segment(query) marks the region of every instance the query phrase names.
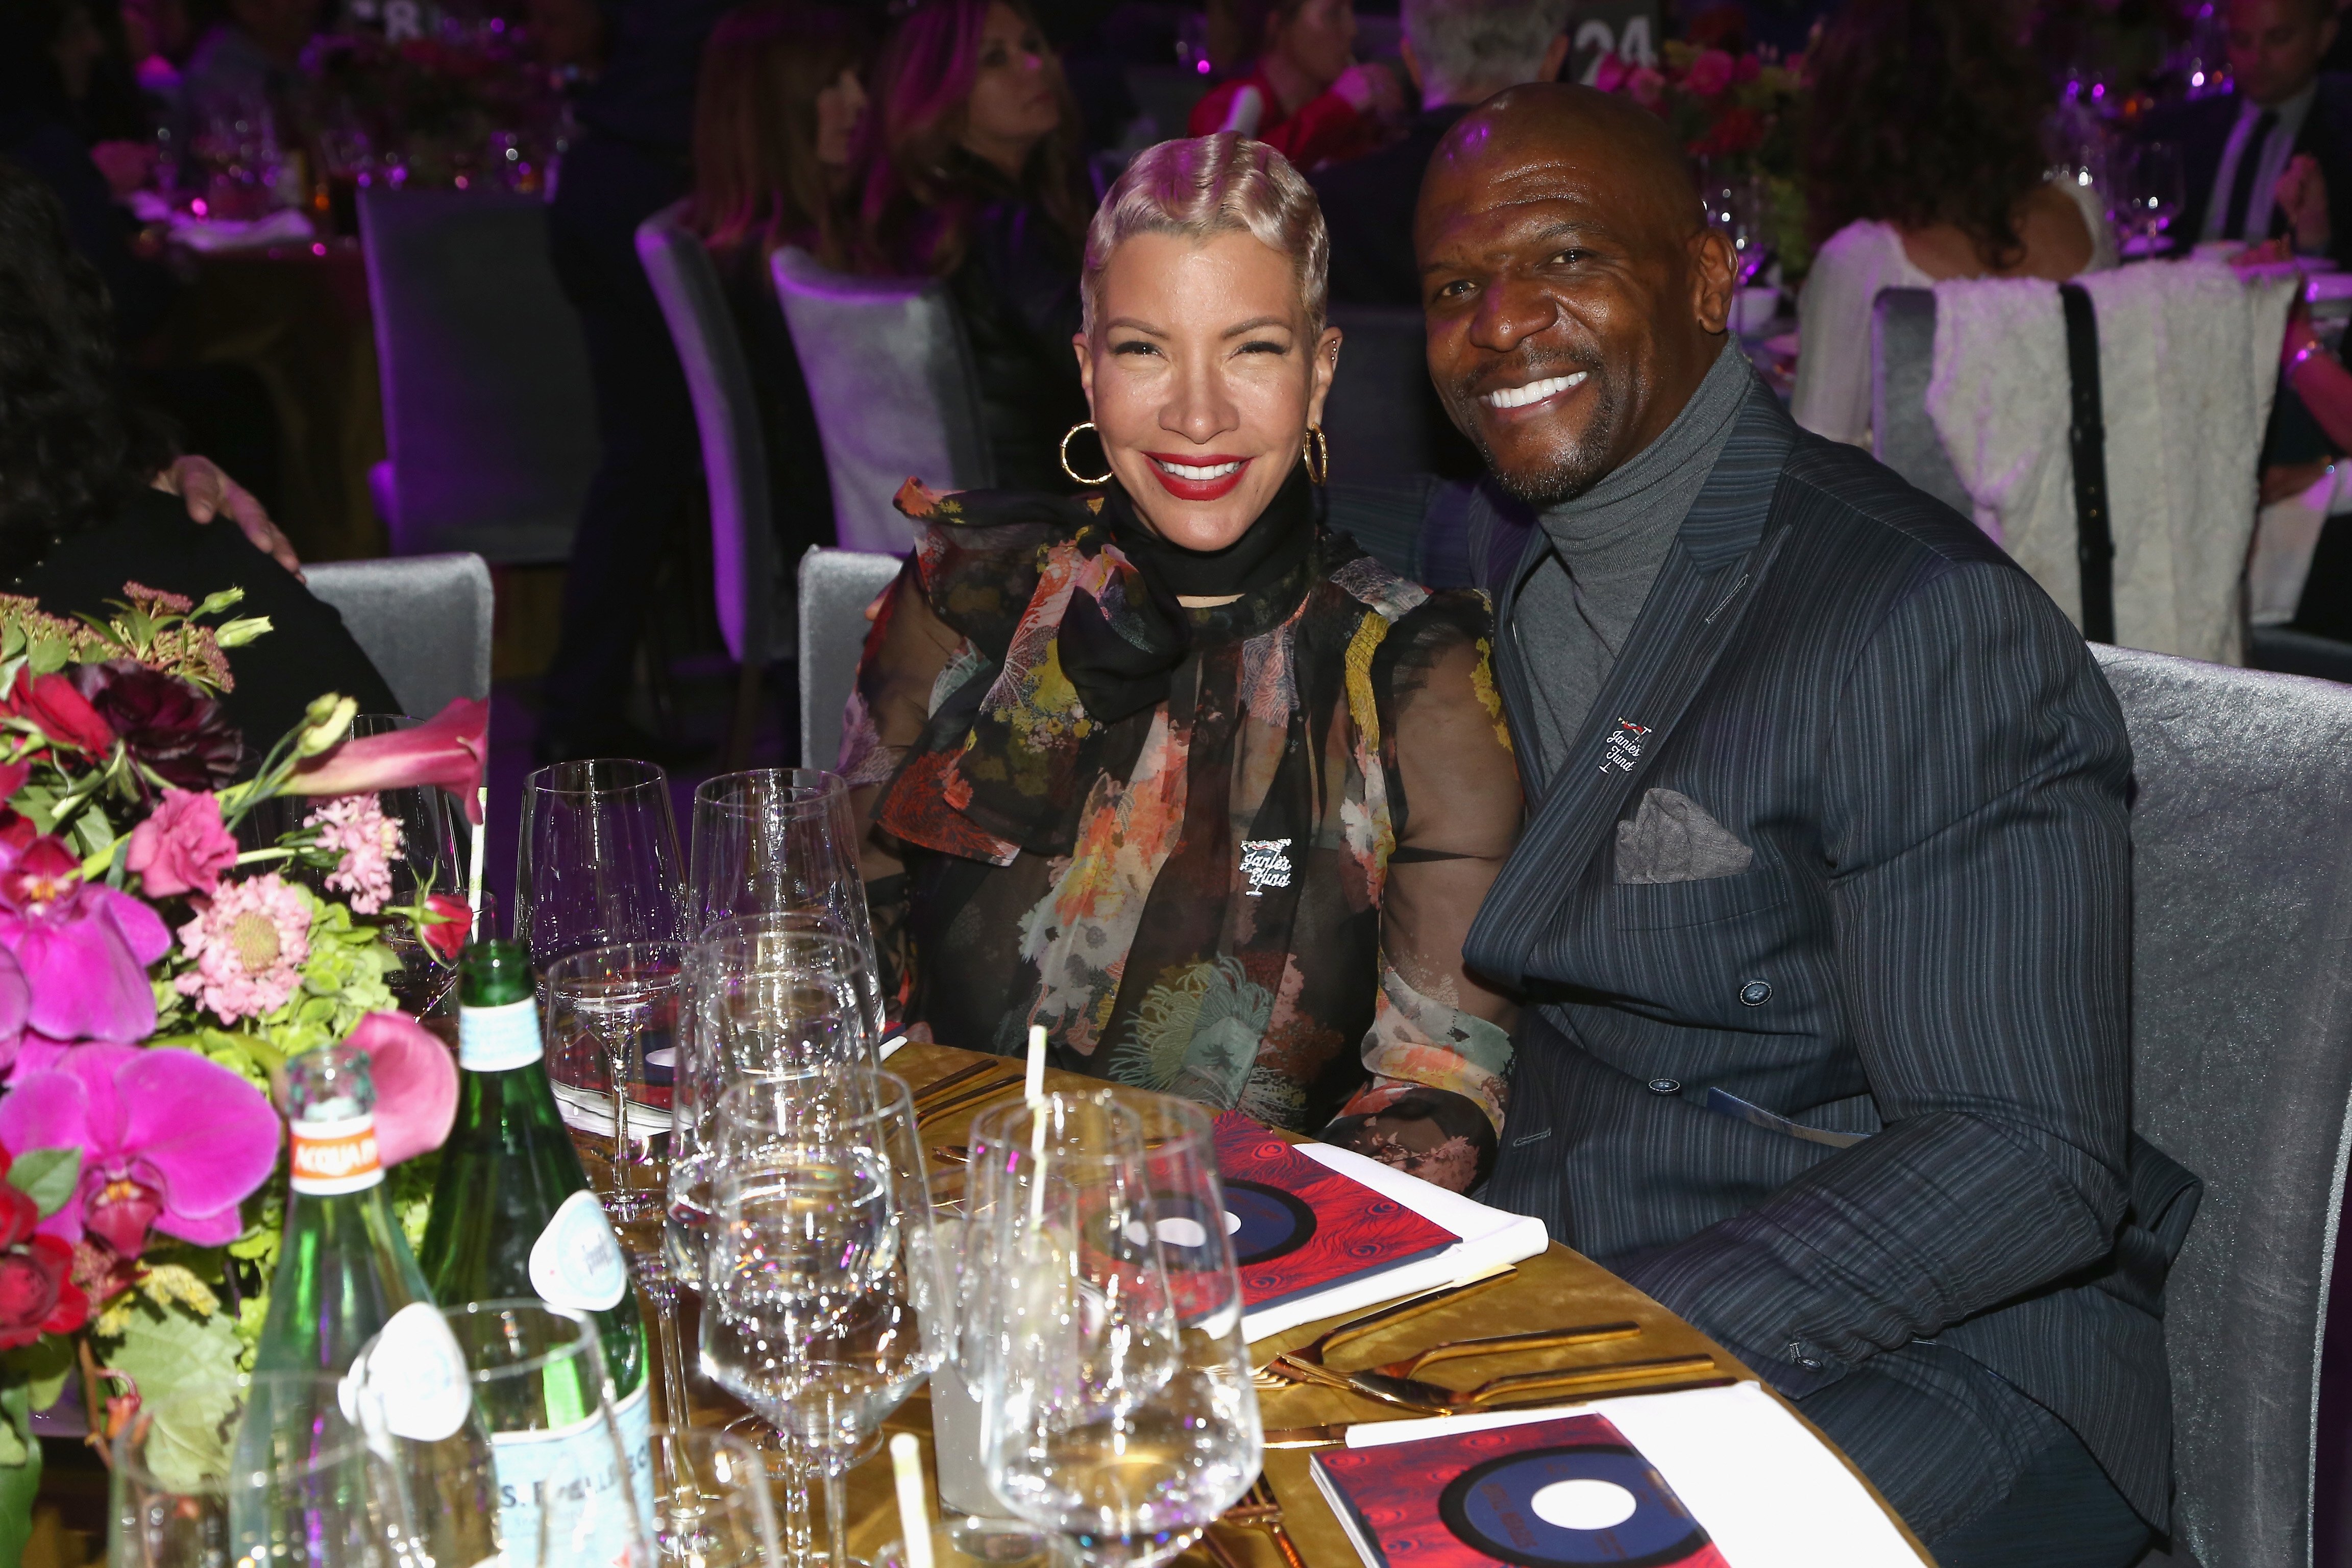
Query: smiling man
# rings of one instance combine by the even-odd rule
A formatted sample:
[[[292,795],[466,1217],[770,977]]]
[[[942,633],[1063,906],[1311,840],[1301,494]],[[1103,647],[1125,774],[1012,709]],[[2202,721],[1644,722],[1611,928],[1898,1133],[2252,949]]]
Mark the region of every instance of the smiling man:
[[[1972,526],[1856,451],[1799,431],[1724,332],[1734,269],[1658,120],[1579,87],[1517,88],[1465,118],[1434,155],[1416,219],[1433,378],[1493,472],[1470,512],[1469,557],[1497,605],[1499,680],[1533,814],[1468,938],[1471,965],[1526,996],[1507,1116],[1488,1200],[1528,1214],[1711,1332],[1833,1436],[1948,1568],[1983,1563],[2124,1565],[2169,1521],[2168,1394],[2158,1307],[2165,1266],[2194,1206],[2195,1179],[2129,1133],[2127,741],[2116,705],[2080,637],[2036,586]]]

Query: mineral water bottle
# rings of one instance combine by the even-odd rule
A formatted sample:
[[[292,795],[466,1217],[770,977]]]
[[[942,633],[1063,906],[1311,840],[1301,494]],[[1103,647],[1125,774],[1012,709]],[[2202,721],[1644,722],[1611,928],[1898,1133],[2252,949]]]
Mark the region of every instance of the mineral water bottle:
[[[652,1516],[649,1356],[624,1255],[560,1115],[542,1058],[542,1040],[527,952],[520,943],[495,940],[475,942],[463,955],[458,989],[461,1083],[456,1122],[444,1149],[422,1253],[425,1279],[443,1303],[535,1297],[553,1306],[583,1312],[595,1325],[604,1352],[617,1425],[644,1518]],[[583,1459],[544,1433],[509,1442],[496,1432],[502,1492],[520,1500]],[[604,1485],[611,1478],[589,1477],[587,1484]]]

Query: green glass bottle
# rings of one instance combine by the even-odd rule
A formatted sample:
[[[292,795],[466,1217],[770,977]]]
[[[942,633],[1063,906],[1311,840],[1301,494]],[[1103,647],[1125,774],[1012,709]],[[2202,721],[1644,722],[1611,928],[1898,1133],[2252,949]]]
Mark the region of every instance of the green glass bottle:
[[[348,1370],[360,1349],[404,1307],[435,1300],[386,1197],[373,1130],[374,1094],[368,1055],[349,1044],[334,1044],[295,1057],[282,1069],[281,1090],[289,1121],[291,1173],[279,1257],[254,1366],[257,1372],[312,1371],[340,1374]]]
[[[561,1118],[545,1068],[537,1005],[526,950],[517,942],[491,940],[472,944],[462,957],[458,993],[461,1081],[456,1122],[445,1145],[422,1251],[423,1273],[436,1299],[447,1303],[531,1297],[587,1314],[598,1330],[615,1401],[614,1413],[643,1508],[651,1508],[649,1355],[625,1257]],[[500,1443],[500,1472],[527,1460]],[[541,1444],[528,1462],[555,1464],[561,1458]]]

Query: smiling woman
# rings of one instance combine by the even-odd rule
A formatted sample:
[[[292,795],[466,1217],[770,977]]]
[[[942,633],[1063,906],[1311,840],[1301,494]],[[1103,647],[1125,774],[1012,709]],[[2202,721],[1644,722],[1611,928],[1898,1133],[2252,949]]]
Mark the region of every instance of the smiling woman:
[[[864,869],[907,1024],[950,1043],[1012,1054],[1040,1024],[1060,1065],[1339,1140],[1460,1190],[1491,1160],[1509,1055],[1510,1005],[1461,967],[1462,939],[1519,822],[1518,785],[1489,671],[1486,603],[1404,583],[1322,524],[1318,420],[1341,342],[1323,321],[1327,242],[1311,190],[1271,148],[1228,134],[1160,144],[1137,159],[1103,203],[1087,235],[1077,362],[1111,471],[1074,499],[999,491],[938,496],[911,482],[900,503],[925,529],[915,556],[877,616],[847,717],[842,763],[873,823]]]

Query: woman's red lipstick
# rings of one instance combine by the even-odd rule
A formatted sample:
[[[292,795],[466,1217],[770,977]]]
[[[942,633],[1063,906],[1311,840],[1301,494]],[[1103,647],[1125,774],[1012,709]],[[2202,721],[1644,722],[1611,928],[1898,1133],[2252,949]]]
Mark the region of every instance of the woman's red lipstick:
[[[1230,455],[1207,455],[1192,457],[1146,452],[1152,472],[1166,490],[1177,499],[1192,501],[1213,501],[1228,495],[1238,486],[1252,459]],[[1193,470],[1223,468],[1231,464],[1231,470],[1207,479],[1188,478],[1171,471],[1171,465]]]

